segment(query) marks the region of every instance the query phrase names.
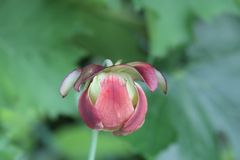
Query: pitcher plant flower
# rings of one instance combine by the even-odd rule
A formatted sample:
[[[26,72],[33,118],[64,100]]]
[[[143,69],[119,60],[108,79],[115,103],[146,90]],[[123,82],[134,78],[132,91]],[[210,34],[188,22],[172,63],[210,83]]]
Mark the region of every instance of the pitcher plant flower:
[[[82,93],[79,98],[78,108],[81,116],[86,125],[92,129],[110,131],[115,135],[127,135],[137,130],[143,125],[147,109],[147,98],[142,88],[136,81],[140,81],[144,82],[151,92],[152,91],[156,90],[159,84],[161,90],[166,94],[167,92],[167,83],[165,78],[157,69],[153,68],[150,64],[142,62],[134,62],[123,64],[119,61],[114,64],[109,60],[105,60],[104,65],[92,64],[82,68],[77,68],[65,77],[60,88],[60,93],[64,98],[73,87],[78,92],[82,89]]]

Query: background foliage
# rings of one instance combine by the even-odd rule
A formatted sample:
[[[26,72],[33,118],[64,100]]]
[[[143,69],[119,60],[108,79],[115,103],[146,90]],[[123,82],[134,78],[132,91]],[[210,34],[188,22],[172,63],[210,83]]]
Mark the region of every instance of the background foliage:
[[[240,119],[240,83],[240,0],[203,0],[199,1],[177,0],[53,0],[0,0],[0,159],[9,160],[26,160],[31,159],[38,160],[69,159],[73,160],[86,159],[90,142],[91,131],[82,122],[77,111],[77,95],[72,92],[69,97],[63,100],[58,93],[59,85],[66,74],[77,66],[81,66],[91,63],[101,63],[106,57],[115,61],[122,58],[124,62],[135,61],[147,61],[163,72],[168,79],[169,89],[168,95],[164,96],[158,91],[150,94],[146,89],[149,105],[149,110],[145,124],[140,130],[127,137],[116,137],[108,133],[101,133],[99,140],[97,159],[123,159],[188,160],[240,160],[240,127],[239,123]]]

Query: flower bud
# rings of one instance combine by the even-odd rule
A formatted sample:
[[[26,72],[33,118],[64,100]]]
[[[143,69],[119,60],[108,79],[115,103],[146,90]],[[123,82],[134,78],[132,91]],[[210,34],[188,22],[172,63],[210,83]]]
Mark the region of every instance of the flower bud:
[[[60,89],[61,96],[66,96],[70,88],[74,87],[79,92],[81,85],[85,85],[84,90],[79,99],[79,103],[78,105],[80,114],[83,120],[87,125],[89,127],[93,129],[111,131],[115,135],[127,135],[137,130],[143,125],[147,109],[147,99],[143,90],[135,81],[140,80],[144,82],[151,91],[155,90],[159,84],[165,94],[167,91],[167,86],[166,81],[162,74],[149,64],[141,62],[134,62],[126,64],[120,64],[120,60],[114,65],[108,60],[105,64],[112,64],[108,67],[92,64],[80,69],[77,69],[69,74],[64,80]]]

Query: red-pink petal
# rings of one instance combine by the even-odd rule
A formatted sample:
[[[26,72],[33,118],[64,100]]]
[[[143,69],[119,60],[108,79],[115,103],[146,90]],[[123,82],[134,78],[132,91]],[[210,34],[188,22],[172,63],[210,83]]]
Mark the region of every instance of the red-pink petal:
[[[116,75],[108,75],[101,83],[101,89],[99,97],[97,99],[95,106],[98,112],[100,118],[104,126],[104,129],[111,130],[115,130],[120,128],[123,124],[131,115],[134,111],[134,106],[133,108],[132,102],[129,96],[124,80],[120,77]]]
[[[67,75],[64,79],[60,87],[60,93],[62,96],[63,97],[67,96],[67,95],[70,90],[71,89],[72,89],[75,83],[79,77],[81,73],[81,69],[79,68],[77,69],[76,69]]]
[[[87,66],[83,68],[82,67],[82,72],[80,76],[76,82],[74,86],[75,90],[80,91],[80,86],[89,79],[93,78],[95,75],[104,69],[104,67],[100,65],[92,64]]]
[[[140,73],[143,78],[144,81],[150,90],[153,91],[157,88],[158,84],[158,81],[154,68],[149,64],[141,62],[131,62],[133,63],[128,63],[128,65],[132,66]]]
[[[91,102],[89,97],[88,94],[88,89],[86,89],[82,94],[79,99],[79,104],[78,106],[80,114],[83,120],[87,125],[89,127],[95,129],[102,129],[103,127],[102,123],[99,117],[96,109]]]
[[[136,84],[136,87],[138,91],[138,103],[134,112],[129,119],[125,122],[123,126],[120,130],[113,132],[114,135],[126,135],[131,133],[135,131],[140,128],[143,124],[145,119],[145,117],[147,110],[147,99],[144,92],[140,86]]]

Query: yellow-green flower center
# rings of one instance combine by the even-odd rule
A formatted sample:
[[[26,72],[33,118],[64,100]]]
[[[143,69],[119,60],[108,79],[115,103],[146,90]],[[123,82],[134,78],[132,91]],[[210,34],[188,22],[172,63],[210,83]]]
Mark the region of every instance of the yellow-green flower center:
[[[126,73],[122,72],[102,72],[95,76],[89,87],[89,95],[93,104],[95,104],[96,101],[100,93],[101,89],[101,83],[104,79],[109,77],[110,75],[114,75],[118,77],[119,79],[120,80],[124,82],[124,86],[122,87],[126,87],[130,98],[134,107],[137,105],[138,97],[137,91],[135,87],[134,82],[130,75]]]

